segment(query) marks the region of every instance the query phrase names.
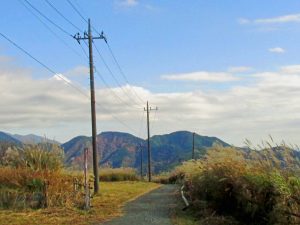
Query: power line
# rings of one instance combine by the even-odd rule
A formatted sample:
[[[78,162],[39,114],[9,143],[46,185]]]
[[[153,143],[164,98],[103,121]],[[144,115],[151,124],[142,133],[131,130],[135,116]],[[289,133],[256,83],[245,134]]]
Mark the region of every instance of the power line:
[[[127,101],[126,101],[119,97],[106,81],[94,65],[95,72],[99,79],[103,82],[107,89],[111,92],[114,97],[118,99],[118,100],[126,105],[130,108],[132,108],[133,105],[128,104]],[[88,59],[88,56],[86,52],[82,46],[80,41],[79,43],[82,50],[85,54]],[[87,46],[87,44],[83,39],[84,44]],[[100,52],[99,53],[100,55]]]
[[[47,70],[53,74],[54,74],[59,77],[63,80],[69,85],[85,96],[89,98],[89,96],[78,88],[79,87],[74,86],[71,82],[66,79],[61,75],[57,73],[49,67],[39,60],[32,55],[27,51],[21,47],[2,33],[0,33],[0,35],[17,48],[28,56],[32,59],[38,63]]]
[[[156,119],[157,115],[157,111],[159,110],[155,110],[153,119],[152,122],[153,120],[151,129],[154,130],[155,128],[155,127],[157,120]]]
[[[80,47],[87,59],[89,59],[89,57],[87,53],[83,47],[79,41],[79,43]],[[85,41],[84,43],[86,44]]]
[[[76,5],[75,7],[76,2],[74,0],[74,4],[70,1],[68,0],[67,1],[73,9],[79,16],[84,22],[88,23],[88,21],[84,15],[83,17],[83,15],[78,8],[81,8],[78,3],[76,8]],[[91,26],[94,31],[100,35],[101,35],[96,29],[94,26]],[[81,11],[83,11],[82,8]]]
[[[47,70],[51,73],[54,74],[63,80],[70,86],[83,95],[89,99],[90,99],[90,96],[85,93],[77,87],[72,84],[71,82],[66,79],[61,75],[57,73],[52,69],[36,58],[27,51],[13,41],[5,35],[4,34],[0,32],[0,35],[9,42],[32,59],[38,63]],[[114,115],[114,114],[110,112],[106,109],[100,104],[96,102],[96,106],[97,105],[108,114],[117,121],[125,127],[134,132],[136,132],[136,131],[121,120]]]
[[[136,104],[141,106],[141,104],[137,103],[134,98],[132,98],[126,89],[124,89],[112,71],[104,59],[102,55],[96,45],[94,45],[96,50],[96,51],[100,57],[100,58],[108,71],[114,80],[116,84],[120,87],[125,94],[136,103]]]
[[[45,19],[60,30],[64,33],[69,36],[73,36],[72,35],[60,26],[54,22],[48,17],[41,12],[41,11],[31,4],[28,0],[23,0],[32,8]]]
[[[124,72],[119,63],[112,50],[108,42],[106,42],[107,48],[108,46],[109,51],[113,58],[120,72],[124,79],[127,83],[129,86],[129,82]],[[134,93],[141,102],[142,103],[144,104],[144,100],[140,98],[140,97],[132,87],[133,94]]]
[[[57,73],[52,69],[48,66],[39,60],[23,48],[9,38],[7,36],[0,32],[0,35],[9,42],[13,45],[18,49],[35,61],[51,73],[57,76],[67,83],[66,84],[73,88],[80,93],[89,99],[90,99],[90,96],[85,93],[79,88],[75,86],[68,80],[63,76],[61,74]],[[101,107],[104,111],[121,124],[130,130],[135,132],[135,130],[133,129],[121,120],[114,115],[114,114],[110,112],[106,109],[100,104],[96,102],[97,105]],[[34,7],[26,0],[25,0],[35,11],[39,12],[39,14],[49,21],[49,22],[53,24],[50,19],[42,14],[39,10]],[[45,23],[42,23],[46,26],[48,26],[44,24]],[[66,33],[68,32],[63,32]]]
[[[123,125],[123,126],[127,128],[135,133],[136,133],[136,130],[135,130],[129,126],[124,122],[117,117],[113,113],[108,111],[108,110],[101,105],[96,102],[96,106],[97,105],[113,118]]]
[[[74,88],[86,97],[91,98],[83,92],[78,88],[71,83],[62,76],[61,75],[54,72],[55,71],[51,69],[43,63],[34,57],[29,53],[15,43],[11,40],[1,33],[0,33],[4,38],[10,42],[15,46],[22,51],[31,58],[33,59],[45,68],[52,73],[56,75],[66,82],[66,83]],[[28,0],[23,0],[32,8],[45,19],[64,33],[72,37],[67,31],[60,26],[58,25],[45,15],[39,10],[31,4]],[[97,105],[102,107],[102,109],[108,113],[110,113],[112,117],[129,129],[133,131],[135,131],[125,123],[109,112],[104,107],[97,103],[96,102]],[[81,17],[87,22],[86,18],[85,20],[84,18],[76,8],[69,0],[67,0],[68,2]],[[67,18],[62,15],[64,14],[59,13],[60,15],[64,17],[67,21],[69,21]],[[84,50],[81,45],[80,45],[86,56],[87,56],[86,52]],[[50,4],[54,7],[51,3]],[[58,10],[55,11],[59,12]],[[49,3],[47,0],[46,1]],[[77,28],[75,25],[74,26]]]
[[[87,23],[88,23],[88,20],[86,19],[85,18],[73,4],[70,0],[67,0],[67,1],[70,5],[81,18]]]
[[[52,3],[47,0],[45,0],[48,5],[55,11],[66,21],[74,27],[75,29],[80,30],[82,30],[67,18],[63,15],[64,14],[60,12]]]
[[[95,44],[94,46],[96,50],[96,51],[100,57],[101,61],[102,61],[106,68],[107,69],[114,80],[119,87],[122,88],[121,85],[117,79],[112,71],[109,67],[105,60],[104,59],[97,46]]]
[[[103,77],[96,68],[95,65],[94,67],[96,74],[99,78],[104,84],[109,91],[110,91],[113,96],[121,102],[128,106],[130,108],[132,108],[133,105],[128,104],[127,102],[118,96],[115,92],[109,85]]]
[[[138,136],[141,137],[141,133],[142,129],[143,121],[145,113],[145,110],[143,110],[143,113],[141,118],[139,131]]]
[[[29,8],[25,3],[20,0],[19,1],[27,10],[29,12],[41,23],[42,23],[43,26],[51,33],[60,41],[74,53],[78,56],[81,57],[82,57],[82,55],[74,49],[65,41],[50,28],[44,21],[40,19],[38,15]]]
[[[105,40],[105,41],[112,56],[119,70],[127,84],[132,91],[137,97],[142,104],[144,104],[144,100],[139,97],[139,96],[134,89],[130,86],[127,78],[120,65],[111,48],[106,39]],[[80,17],[86,22],[88,22],[87,20],[80,12],[70,0],[67,0],[67,1]],[[92,25],[93,30],[100,35],[102,35],[95,29]],[[95,44],[96,51],[99,52],[99,51]],[[109,68],[110,73],[115,77],[110,70]],[[101,54],[99,54],[101,58],[102,58]],[[104,64],[106,64],[105,62]],[[117,83],[119,83],[118,81]]]
[[[88,20],[88,34],[84,33],[84,34],[83,38],[79,33],[76,35],[74,35],[74,39],[76,39],[79,44],[82,40],[85,44],[85,40],[89,41],[88,45],[89,49],[89,56],[90,76],[91,96],[91,101],[92,119],[92,123],[93,143],[93,160],[94,176],[98,178],[97,159],[96,149],[97,144],[96,139],[96,109],[95,107],[96,103],[95,99],[94,78],[94,68],[95,70],[93,59],[93,39],[105,39],[104,35],[102,34],[97,37],[92,36],[90,20]],[[121,123],[129,129],[133,129],[123,122],[123,121],[111,114],[111,116]],[[99,188],[98,180],[99,179],[95,180],[94,185],[95,193],[97,193]],[[102,109],[106,110],[102,106]]]

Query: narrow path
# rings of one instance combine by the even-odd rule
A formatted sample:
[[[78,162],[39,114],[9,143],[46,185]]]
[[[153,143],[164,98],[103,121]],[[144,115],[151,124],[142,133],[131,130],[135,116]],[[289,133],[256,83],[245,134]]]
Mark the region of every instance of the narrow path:
[[[171,214],[172,210],[176,207],[176,201],[175,194],[177,186],[175,185],[163,185],[163,186],[149,193],[148,193],[129,203],[125,207],[125,213],[122,217],[116,218],[103,224],[107,225],[159,225],[171,225]]]

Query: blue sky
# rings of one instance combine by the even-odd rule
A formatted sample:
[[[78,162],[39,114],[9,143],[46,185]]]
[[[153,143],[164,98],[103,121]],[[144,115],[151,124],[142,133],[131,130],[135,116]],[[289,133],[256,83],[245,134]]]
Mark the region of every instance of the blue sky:
[[[162,109],[157,121],[174,124],[178,117],[189,114],[189,109],[199,113],[186,124],[170,125],[168,130],[157,127],[152,133],[157,134],[180,129],[197,130],[200,134],[219,136],[229,142],[241,144],[243,138],[249,137],[258,142],[270,133],[299,144],[295,131],[289,124],[297,124],[297,117],[293,113],[295,109],[288,104],[282,105],[285,99],[274,102],[280,93],[269,96],[268,92],[259,92],[271,83],[276,85],[287,78],[294,79],[297,84],[300,47],[299,43],[300,35],[300,2],[296,0],[240,0],[159,1],[125,0],[74,0],[73,3],[78,6],[85,17],[90,17],[95,28],[100,31],[104,31],[112,48],[132,86],[145,100],[150,99]],[[88,87],[88,76],[74,75],[79,68],[83,69],[88,65],[85,59],[76,55],[51,33],[33,16],[24,7],[20,2],[26,4],[23,0],[2,2],[0,27],[2,32],[57,72],[62,74],[82,88]],[[0,39],[0,56],[10,58],[9,62],[2,63],[2,69],[9,65],[10,71],[22,70],[32,81],[47,80],[53,76],[30,58],[21,53],[4,39]],[[37,126],[20,125],[4,126],[4,130],[15,133],[35,132],[39,134],[43,133],[51,135],[57,134],[59,140],[65,140],[77,134],[89,134],[89,125],[77,124],[75,130],[72,122],[65,121],[63,125],[53,124],[46,129],[37,121]],[[61,18],[45,1],[29,0],[33,5],[71,34],[76,34],[77,30]],[[66,1],[51,0],[52,4],[77,26],[86,31],[86,24],[74,11]],[[122,85],[126,85],[102,39],[94,41],[110,67]],[[245,98],[245,111],[236,109],[238,115],[228,113],[230,109],[221,112],[219,108],[222,104],[229,104],[233,101],[241,102]],[[247,131],[247,126],[239,128],[239,122],[246,120],[239,115],[249,113],[249,124],[266,116],[271,120],[265,125],[261,122]],[[119,91],[97,54],[94,51],[96,67],[112,87]],[[82,54],[77,42],[45,21],[58,35],[74,49]],[[99,112],[99,118],[104,115],[104,126],[98,130],[109,129],[127,131],[109,120],[106,121],[104,113]],[[283,121],[280,115],[268,110],[265,104],[271,104],[270,108],[279,106],[286,110],[282,113],[290,116]],[[125,120],[139,130],[139,122],[134,122],[134,119],[114,111],[117,117]],[[228,125],[237,123],[233,133],[227,131]],[[100,80],[95,79],[100,92],[104,88]],[[204,100],[207,112],[202,115],[201,104]],[[252,92],[257,93],[256,97],[239,94]],[[65,131],[56,132],[59,126],[67,127]],[[185,98],[196,98],[186,105]],[[211,126],[209,121],[220,124],[218,127]],[[224,120],[232,120],[231,124],[223,124]],[[216,105],[211,105],[212,99],[216,99]],[[253,97],[262,101],[255,103]],[[195,108],[184,109],[194,104]],[[281,88],[281,86],[275,86],[271,88]],[[182,102],[174,100],[182,98]],[[297,100],[291,100],[295,105]],[[228,114],[228,117],[219,116]],[[290,99],[290,94],[285,98]],[[37,97],[42,93],[36,93]],[[21,108],[18,113],[22,114]]]
[[[258,70],[274,69],[283,64],[293,64],[299,61],[299,47],[295,45],[300,35],[297,23],[267,26],[261,25],[242,25],[238,23],[238,18],[247,18],[251,19],[277,17],[277,16],[296,13],[295,9],[300,8],[300,2],[295,0],[281,1],[277,0],[267,1],[236,1],[232,0],[218,1],[141,1],[132,6],[123,5],[118,1],[105,0],[85,1],[76,0],[83,10],[85,15],[90,17],[94,26],[99,30],[105,32],[111,45],[132,83],[138,84],[144,81],[153,83],[158,82],[160,74],[193,72],[199,70],[222,71],[231,66],[245,65],[254,67]],[[58,40],[16,0],[2,3],[1,11],[2,19],[0,23],[3,32],[27,49],[34,55],[59,71],[66,71],[78,64],[84,64],[83,60],[67,48]],[[78,32],[55,13],[44,1],[33,0],[32,3],[39,9],[72,34]],[[52,1],[53,4],[78,26],[86,30],[86,25],[81,19],[70,7],[66,1]],[[18,58],[20,63],[26,66],[37,67],[36,63],[21,54],[15,49],[3,42],[1,44],[4,54],[8,54]],[[271,54],[267,49],[279,46],[288,50],[288,54],[283,55]],[[61,37],[73,47],[80,51],[77,43],[55,28],[53,28]],[[98,41],[97,45],[106,53],[103,41]],[[278,29],[270,32],[269,28]],[[99,69],[103,66],[99,63]]]

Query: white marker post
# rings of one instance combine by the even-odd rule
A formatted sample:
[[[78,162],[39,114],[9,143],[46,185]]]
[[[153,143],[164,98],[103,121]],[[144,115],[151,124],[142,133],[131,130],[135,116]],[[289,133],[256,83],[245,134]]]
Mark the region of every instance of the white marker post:
[[[89,187],[87,179],[89,178],[87,178],[88,166],[88,148],[85,148],[84,151],[84,180],[85,196],[85,209],[88,210],[90,209],[90,200]]]

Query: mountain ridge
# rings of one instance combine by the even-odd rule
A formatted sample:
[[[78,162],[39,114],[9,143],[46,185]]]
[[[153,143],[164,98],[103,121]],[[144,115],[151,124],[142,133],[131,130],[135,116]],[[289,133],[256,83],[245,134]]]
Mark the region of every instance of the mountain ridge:
[[[139,168],[141,159],[141,149],[143,152],[143,161],[147,162],[147,141],[131,134],[122,132],[106,131],[107,132],[102,132],[97,135],[97,151],[100,157],[99,163],[101,166],[118,167],[130,167]],[[154,171],[158,172],[170,169],[177,165],[182,161],[190,159],[192,154],[192,139],[193,133],[188,131],[177,131],[167,134],[159,135],[155,135],[150,138],[152,157]],[[83,150],[86,146],[91,150],[91,137],[81,136],[77,136],[63,144],[62,145],[66,154],[65,163],[71,165],[78,164],[82,164],[82,159]],[[195,139],[196,154],[199,156],[205,153],[205,149],[213,146],[213,144],[219,144],[225,146],[230,146],[220,139],[213,137],[203,136],[196,134]]]
[[[16,146],[21,146],[22,144],[22,142],[15,138],[10,135],[10,134],[0,131],[0,142],[4,143],[13,144],[18,145]]]
[[[97,148],[99,163],[100,167],[110,167],[114,168],[123,167],[130,167],[140,169],[141,155],[141,150],[143,153],[143,170],[145,174],[147,170],[147,140],[140,138],[128,133],[111,131],[106,131],[97,134]],[[156,135],[152,136],[150,140],[151,146],[153,172],[158,173],[164,171],[170,170],[184,161],[191,159],[192,153],[192,139],[193,133],[188,131],[176,131],[168,134]],[[300,168],[300,152],[285,147],[265,149],[258,151],[248,148],[236,148],[244,154],[246,159],[253,160],[268,160],[273,166],[288,167],[293,167]],[[92,165],[92,138],[87,136],[79,135],[60,145],[64,151],[64,158],[66,166],[70,166],[78,169],[82,169],[83,161],[83,150],[85,147],[89,148],[89,153],[88,158],[90,168]],[[225,147],[230,145],[216,137],[212,137],[195,134],[195,154],[197,159],[204,156],[209,148],[216,144],[221,145]],[[21,147],[26,144],[14,138],[8,133],[0,131],[0,148],[5,151],[6,147],[13,146]]]

